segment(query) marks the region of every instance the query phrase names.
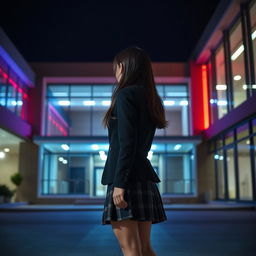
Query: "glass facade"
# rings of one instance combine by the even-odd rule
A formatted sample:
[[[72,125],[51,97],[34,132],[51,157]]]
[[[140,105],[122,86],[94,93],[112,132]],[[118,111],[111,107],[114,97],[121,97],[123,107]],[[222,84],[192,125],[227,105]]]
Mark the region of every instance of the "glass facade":
[[[42,157],[43,161],[41,177],[41,195],[77,195],[82,194],[90,196],[104,196],[106,191],[106,186],[101,184],[101,178],[108,152],[109,145],[105,143],[70,143],[66,144],[49,142],[43,145]],[[195,192],[195,170],[194,163],[195,149],[193,143],[156,143],[154,142],[150,151],[148,154],[148,158],[162,182],[158,184],[161,194],[193,195]]]
[[[224,167],[224,163],[223,158],[224,160],[223,150],[218,150],[214,156],[217,170],[217,176],[218,192],[219,198],[224,199],[225,197],[225,184]]]
[[[252,169],[250,161],[250,143],[248,139],[247,140],[243,140],[239,142],[238,143],[238,160],[239,178],[238,176],[239,182],[239,189],[240,199],[245,200],[251,200],[253,199],[252,190],[252,175],[251,171]]]
[[[45,103],[46,110],[44,134],[45,137],[50,139],[41,144],[43,160],[41,174],[41,195],[73,195],[104,196],[106,192],[106,186],[101,185],[101,178],[107,157],[109,145],[107,138],[107,129],[103,128],[102,124],[103,116],[109,107],[113,90],[113,85],[107,84],[48,84]],[[158,142],[156,138],[171,135],[190,135],[189,97],[187,85],[182,84],[174,85],[163,85],[157,84],[158,93],[162,99],[165,107],[166,117],[170,124],[166,129],[157,129],[155,135],[156,140],[147,156],[162,182],[158,184],[161,194],[185,195],[193,195],[195,192],[195,146],[193,142],[171,143]],[[72,139],[75,136],[83,136],[90,137],[105,136],[105,140],[101,140],[94,143],[83,141],[66,143],[68,138]],[[55,136],[63,136],[63,143],[52,143],[51,140]]]
[[[235,174],[234,156],[234,148],[229,148],[225,150],[226,154],[226,158],[223,159],[226,160],[227,172],[228,192],[228,198],[231,199],[235,199],[236,197],[236,191]]]
[[[217,107],[218,119],[219,119],[224,116],[227,112],[227,87],[225,75],[225,66],[224,47],[222,43],[216,51],[216,87],[214,90],[216,89],[217,95]]]
[[[246,92],[247,86],[245,80],[245,72],[244,51],[244,46],[242,40],[242,31],[241,20],[239,19],[235,25],[233,27],[230,32],[230,41],[231,61],[232,75],[232,79],[233,105],[234,109],[236,107],[246,100]]]
[[[240,11],[230,23],[231,24],[222,31],[222,36],[205,64],[209,67],[208,78],[209,78],[210,106],[210,110],[211,124],[214,125],[217,121],[237,108],[251,97],[255,95],[256,83],[256,20],[256,0],[240,4]],[[255,145],[256,135],[256,119],[250,115],[247,120],[242,120],[214,136],[209,142],[209,151],[213,159],[215,174],[215,189],[216,193],[215,197],[217,200],[256,201],[256,149]],[[216,129],[222,125],[221,121],[216,125]]]
[[[27,87],[11,68],[11,67],[7,65],[1,57],[0,58],[0,105],[8,109],[24,120],[27,120],[27,110],[28,102]]]
[[[104,115],[110,105],[113,85],[103,84],[104,85],[62,84],[48,84],[47,89],[46,110],[44,135],[49,136],[107,136],[107,129],[103,128],[102,121]],[[189,99],[187,85],[157,85],[157,89],[159,94],[163,100],[166,112],[166,119],[169,120],[169,126],[165,129],[159,129],[155,132],[157,136],[177,135],[190,135]]]
[[[252,1],[251,4],[250,9],[250,13],[251,31],[251,37],[253,48],[253,59],[256,60],[256,1]],[[256,64],[254,60],[254,75],[256,78]],[[254,85],[253,83],[252,90],[255,91],[256,91],[256,82]]]
[[[226,132],[219,135],[218,139],[214,139],[215,149],[211,152],[214,153],[214,158],[217,182],[216,185],[216,199],[230,200],[253,201],[253,191],[256,191],[256,185],[254,179],[256,172],[256,149],[255,145],[256,139],[256,132],[255,128],[256,124],[256,116],[240,124]]]
[[[211,106],[211,123],[213,123],[224,116],[247,100],[248,98],[252,96],[256,88],[256,61],[256,12],[256,1],[252,1],[243,8],[247,8],[248,12],[240,12],[239,16],[231,24],[223,33],[223,36],[215,49],[213,49],[211,58],[207,64],[213,66],[212,71],[209,75],[210,94],[211,96],[210,102]],[[242,23],[242,19],[247,20],[243,15],[249,15],[248,19],[250,20],[251,28],[247,28],[247,22]],[[253,47],[245,47],[244,44],[248,37],[251,42]],[[254,72],[250,73],[246,68],[246,57],[248,60],[247,66],[251,67]],[[246,31],[251,31],[250,35],[246,35]]]

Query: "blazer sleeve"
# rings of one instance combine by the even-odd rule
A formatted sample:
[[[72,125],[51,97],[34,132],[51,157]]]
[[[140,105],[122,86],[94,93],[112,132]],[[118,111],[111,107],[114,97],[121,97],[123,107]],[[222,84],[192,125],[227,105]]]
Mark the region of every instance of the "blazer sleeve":
[[[132,92],[129,88],[122,88],[118,94],[116,99],[117,115],[117,124],[119,144],[119,153],[113,183],[113,187],[126,188],[129,177],[131,173],[131,168],[134,162],[135,155],[136,151],[137,135],[137,114],[138,116],[136,105],[136,99]]]

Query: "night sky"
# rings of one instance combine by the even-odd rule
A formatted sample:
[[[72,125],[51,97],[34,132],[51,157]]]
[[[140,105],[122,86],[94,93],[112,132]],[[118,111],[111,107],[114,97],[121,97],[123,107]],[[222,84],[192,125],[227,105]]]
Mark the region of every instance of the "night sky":
[[[115,1],[111,0],[99,1],[95,0],[89,1],[35,1],[28,3],[21,1],[10,1],[6,0],[0,14],[0,25],[27,61],[60,61],[105,62],[112,61],[114,56],[119,50],[132,45],[136,45],[146,50],[149,54],[152,61],[187,61],[190,55],[218,4],[220,0],[207,0],[133,1]]]

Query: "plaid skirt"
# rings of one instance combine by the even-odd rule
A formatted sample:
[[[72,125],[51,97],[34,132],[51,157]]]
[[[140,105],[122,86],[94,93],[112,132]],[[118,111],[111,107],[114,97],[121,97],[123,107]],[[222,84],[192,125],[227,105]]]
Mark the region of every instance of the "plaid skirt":
[[[109,184],[107,188],[106,197],[104,204],[104,208],[102,216],[102,225],[111,224],[110,220],[118,221],[117,220],[129,219],[141,221],[152,221],[152,224],[162,222],[167,220],[161,196],[157,186],[155,182],[151,181],[134,181],[136,182],[131,182],[125,190],[124,195],[124,199],[128,205],[126,208],[120,208],[115,206],[112,196],[113,194],[113,184]]]

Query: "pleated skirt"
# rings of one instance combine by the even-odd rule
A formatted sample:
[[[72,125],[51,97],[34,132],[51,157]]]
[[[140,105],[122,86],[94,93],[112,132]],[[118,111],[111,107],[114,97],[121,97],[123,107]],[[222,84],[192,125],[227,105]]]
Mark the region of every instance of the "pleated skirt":
[[[102,225],[111,224],[110,221],[111,220],[117,221],[125,219],[129,219],[141,221],[152,221],[152,224],[162,222],[167,220],[167,218],[163,205],[162,199],[156,183],[152,181],[134,181],[136,182],[131,182],[125,190],[124,195],[124,199],[128,205],[126,208],[120,208],[115,206],[113,199],[113,184],[107,185],[107,189],[106,196],[104,204],[104,208],[102,216]]]

